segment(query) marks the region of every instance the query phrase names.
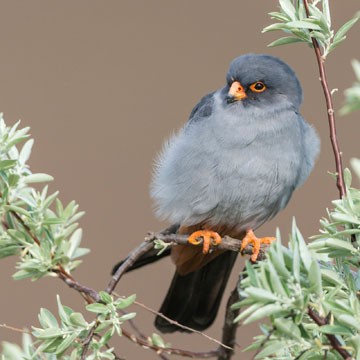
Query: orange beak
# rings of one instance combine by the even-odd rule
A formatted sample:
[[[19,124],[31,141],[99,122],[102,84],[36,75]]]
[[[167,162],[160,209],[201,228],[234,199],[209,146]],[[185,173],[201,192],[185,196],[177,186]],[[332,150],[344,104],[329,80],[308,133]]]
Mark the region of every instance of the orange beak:
[[[247,96],[243,87],[238,81],[234,81],[231,86],[229,92],[229,96],[233,97],[236,100],[241,100],[247,97]]]

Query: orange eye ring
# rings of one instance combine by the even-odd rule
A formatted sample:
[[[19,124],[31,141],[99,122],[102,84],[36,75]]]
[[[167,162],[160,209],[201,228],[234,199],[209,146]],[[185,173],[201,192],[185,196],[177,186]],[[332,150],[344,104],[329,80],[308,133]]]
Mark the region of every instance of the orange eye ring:
[[[250,87],[251,90],[255,92],[262,92],[266,90],[266,86],[265,85],[262,81],[258,81],[258,82],[253,83]]]

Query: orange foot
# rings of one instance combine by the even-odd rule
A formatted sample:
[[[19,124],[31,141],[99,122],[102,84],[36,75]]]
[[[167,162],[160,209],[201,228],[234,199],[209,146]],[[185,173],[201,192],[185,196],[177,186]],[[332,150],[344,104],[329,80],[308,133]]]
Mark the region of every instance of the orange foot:
[[[260,250],[260,245],[263,244],[269,244],[274,241],[276,241],[276,238],[272,237],[257,238],[252,230],[251,229],[247,231],[246,235],[243,240],[241,246],[241,250],[242,250],[250,243],[254,244],[253,245],[253,254],[251,255],[251,259],[254,263],[256,261]]]
[[[188,242],[194,245],[199,245],[202,241],[203,243],[203,254],[207,254],[209,252],[210,244],[211,244],[215,246],[221,243],[222,239],[220,235],[216,232],[209,230],[201,230],[199,231],[194,232],[188,237]],[[203,241],[196,239],[203,237]]]

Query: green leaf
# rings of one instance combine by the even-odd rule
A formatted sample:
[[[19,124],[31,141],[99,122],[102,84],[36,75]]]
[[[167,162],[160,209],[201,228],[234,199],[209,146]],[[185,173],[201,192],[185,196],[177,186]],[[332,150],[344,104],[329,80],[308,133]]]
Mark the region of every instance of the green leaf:
[[[318,262],[314,259],[313,259],[310,267],[309,276],[310,289],[308,289],[316,294],[316,296],[320,297],[322,293],[322,285],[320,268]]]
[[[265,344],[265,348],[259,353],[255,356],[255,359],[259,359],[264,358],[270,355],[275,354],[276,354],[276,352],[286,347],[286,341],[275,341],[271,342],[267,342],[269,343]]]
[[[108,313],[110,311],[109,308],[105,305],[98,303],[94,303],[86,306],[86,309],[91,312],[96,313]]]
[[[113,300],[111,296],[106,292],[104,291],[100,291],[102,292],[99,292],[100,297],[102,301],[106,304],[108,304],[112,302]]]
[[[165,343],[163,339],[162,340],[161,336],[155,333],[153,333],[151,339],[152,344],[157,346],[160,347],[165,348]]]
[[[301,341],[301,336],[300,329],[293,322],[293,321],[283,318],[277,318],[274,320],[274,324],[276,328],[288,337],[296,339],[297,341]]]
[[[359,19],[359,15],[357,15],[357,16],[350,20],[342,26],[340,28],[337,32],[334,37],[334,42],[335,42],[344,37],[344,36]]]
[[[43,328],[49,328],[53,327],[58,328],[59,326],[59,325],[56,319],[52,313],[48,310],[44,308],[42,308],[40,309],[39,320]]]
[[[3,171],[8,170],[12,168],[16,165],[17,161],[18,160],[0,160],[0,171]]]
[[[298,20],[300,21],[295,21],[287,23],[288,26],[297,28],[302,29],[320,30],[321,32],[321,27],[307,20]]]
[[[295,9],[291,1],[289,0],[279,0],[279,3],[281,8],[291,19],[295,20],[296,18],[295,13]]]
[[[62,333],[61,329],[57,328],[53,327],[55,328],[48,328],[43,330],[41,329],[38,331],[36,335],[34,334],[37,338],[41,340],[45,339],[56,338],[62,335]]]
[[[281,38],[276,40],[267,45],[269,47],[273,47],[283,45],[300,42],[304,42],[304,40],[300,38],[294,37],[283,37]]]
[[[278,301],[279,299],[276,295],[264,289],[252,287],[249,287],[245,289],[245,292],[252,298],[260,302],[266,303],[272,301]]]
[[[119,318],[119,321],[123,322],[129,320],[130,320],[136,317],[136,313],[134,312],[130,313],[124,315]]]
[[[134,294],[124,299],[118,299],[115,303],[115,305],[117,309],[121,309],[125,308],[129,306],[134,302],[136,298],[136,294]]]
[[[282,306],[278,304],[268,304],[258,309],[251,314],[244,322],[244,324],[248,324],[254,321],[256,321],[260,319],[266,317],[270,317],[268,316],[281,312],[279,311],[287,310],[286,307]]]
[[[337,320],[342,324],[347,326],[351,328],[355,328],[358,331],[360,331],[360,323],[359,321],[355,319],[353,315],[341,314],[338,317],[337,315]]]
[[[78,332],[74,332],[74,333],[67,337],[58,345],[56,351],[55,350],[54,354],[60,354],[67,350],[74,342],[78,336],[79,334]]]
[[[46,182],[53,181],[54,179],[53,177],[47,174],[39,173],[35,174],[32,174],[27,176],[23,178],[24,183],[33,183]]]
[[[318,328],[319,331],[327,334],[342,335],[353,335],[353,332],[346,327],[338,325],[324,325]]]
[[[76,326],[84,327],[84,328],[88,327],[88,324],[81,313],[77,312],[73,312],[70,316],[70,320],[71,324],[75,325]]]

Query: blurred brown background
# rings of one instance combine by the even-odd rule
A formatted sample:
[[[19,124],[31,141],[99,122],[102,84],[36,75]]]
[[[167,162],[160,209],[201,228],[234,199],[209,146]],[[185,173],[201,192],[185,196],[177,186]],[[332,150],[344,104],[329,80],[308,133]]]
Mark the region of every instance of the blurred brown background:
[[[31,134],[36,139],[30,163],[34,172],[47,172],[55,177],[50,190],[61,190],[61,199],[65,202],[75,199],[87,213],[81,222],[84,232],[83,245],[92,249],[74,275],[79,282],[99,290],[106,288],[112,265],[142,241],[147,230],[158,230],[166,226],[155,219],[148,193],[152,162],[164,139],[186,121],[192,108],[203,95],[223,86],[227,68],[233,58],[248,52],[267,53],[280,57],[296,70],[304,89],[303,116],[316,127],[322,140],[322,153],[314,171],[304,186],[296,192],[286,210],[257,232],[261,235],[272,235],[278,225],[284,237],[288,235],[293,215],[304,235],[309,236],[317,232],[319,218],[325,215],[332,199],[338,196],[334,181],[326,173],[334,170],[334,166],[322,89],[318,80],[318,70],[312,50],[303,44],[268,49],[266,45],[284,34],[278,33],[261,34],[262,28],[271,22],[267,12],[276,10],[277,1],[161,0],[114,0],[100,1],[86,0],[68,1],[34,0],[30,1],[2,0],[0,4],[0,111],[4,112],[7,123],[11,124],[20,118],[23,126],[31,126]],[[36,282],[12,280],[16,257],[0,260],[1,295],[0,300],[0,322],[20,328],[38,324],[37,316],[40,307],[55,309],[56,294],[61,294],[62,302],[79,311],[84,311],[81,297],[58,280],[47,278]],[[136,292],[139,301],[157,310],[164,297],[174,270],[169,260],[163,260],[155,265],[124,276],[117,289],[118,294],[129,295]],[[330,87],[339,89],[334,98],[337,110],[343,102],[343,90],[352,84],[354,77],[350,64],[351,58],[359,58],[360,23],[350,31],[347,41],[328,57],[327,68]],[[351,156],[360,156],[358,141],[360,113],[338,118],[338,134],[346,167]],[[164,335],[173,346],[198,351],[213,349],[216,345],[197,335]],[[360,8],[357,0],[331,1],[334,28],[338,28]],[[129,359],[158,359],[152,351],[142,349],[125,338],[117,340],[118,353]],[[250,344],[252,337],[259,332],[257,325],[238,329],[238,342],[242,349]],[[137,323],[146,334],[154,332],[152,315],[137,308]],[[223,319],[223,309],[216,322],[206,333],[220,339]],[[21,335],[0,327],[0,340],[20,341]],[[224,298],[233,287],[244,260],[239,260]],[[250,359],[249,354],[242,354],[238,348],[236,359]]]

